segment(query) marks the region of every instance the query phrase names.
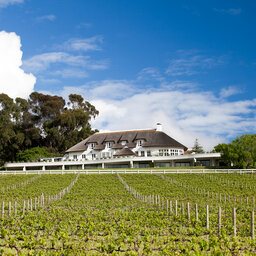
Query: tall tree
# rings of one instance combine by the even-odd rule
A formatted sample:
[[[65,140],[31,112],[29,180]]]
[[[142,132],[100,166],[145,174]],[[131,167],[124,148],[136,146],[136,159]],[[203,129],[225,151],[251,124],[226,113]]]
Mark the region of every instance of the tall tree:
[[[51,120],[44,123],[44,129],[47,135],[46,137],[47,145],[53,148],[57,148],[59,152],[63,152],[73,145],[77,143],[83,139],[93,134],[95,131],[92,130],[89,122],[93,116],[94,119],[99,113],[93,105],[83,99],[82,95],[70,94],[68,104],[69,108],[66,108],[62,113]]]
[[[6,161],[14,160],[16,152],[19,150],[21,144],[23,143],[24,137],[23,133],[19,132],[16,128],[16,125],[17,121],[20,117],[19,109],[18,108],[14,101],[8,95],[4,94],[0,94],[0,163],[2,164]]]
[[[65,105],[65,101],[62,97],[58,96],[45,95],[41,93],[35,92],[33,92],[29,97],[28,104],[29,102],[29,108],[34,117],[34,122],[41,128],[43,127],[43,123],[47,121],[49,121],[55,118],[61,114],[64,110]]]
[[[197,137],[194,143],[194,146],[192,147],[192,151],[196,153],[204,153],[203,147],[199,144],[198,138]]]
[[[35,122],[35,118],[33,114],[31,113],[29,104],[27,100],[20,98],[16,98],[16,105],[20,114],[20,115],[16,123],[16,129],[20,132],[24,134],[24,140],[20,148],[20,150],[24,150],[31,147],[41,146],[42,142],[42,140],[41,131],[39,127],[36,127]]]

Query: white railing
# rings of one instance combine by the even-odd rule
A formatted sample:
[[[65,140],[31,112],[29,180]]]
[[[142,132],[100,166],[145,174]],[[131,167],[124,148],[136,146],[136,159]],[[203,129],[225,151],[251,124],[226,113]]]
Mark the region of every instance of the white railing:
[[[25,175],[34,174],[32,175],[39,174],[37,175],[48,174],[79,174],[77,173],[84,174],[113,174],[117,173],[130,174],[144,174],[142,173],[154,174],[158,173],[165,174],[173,174],[177,173],[181,174],[190,173],[203,173],[207,174],[212,173],[236,173],[240,174],[245,173],[256,173],[256,169],[97,169],[99,170],[94,169],[90,169],[86,170],[87,169],[83,170],[34,170],[24,171],[20,170],[8,171],[0,171],[0,177],[1,179],[1,175],[18,175],[20,174]]]

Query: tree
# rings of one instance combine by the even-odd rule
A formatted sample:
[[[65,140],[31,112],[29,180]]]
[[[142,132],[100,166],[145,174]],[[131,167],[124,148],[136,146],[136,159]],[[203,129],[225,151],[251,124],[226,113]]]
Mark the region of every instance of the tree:
[[[67,105],[65,101],[62,97],[58,96],[45,95],[41,93],[35,92],[30,95],[28,100],[17,97],[15,101],[6,94],[0,94],[0,165],[7,161],[14,161],[18,152],[31,148],[38,147],[44,147],[50,152],[55,152],[56,154],[63,153],[70,147],[94,133],[95,131],[91,129],[90,120],[96,117],[99,113],[93,105],[83,99],[82,95],[72,94],[69,97],[69,101]]]
[[[33,148],[18,152],[16,156],[17,161],[22,161],[26,162],[29,161],[33,161],[40,160],[42,158],[47,157],[51,157],[51,154],[47,152],[44,148],[36,147],[34,148]]]
[[[99,113],[93,105],[83,99],[82,95],[70,94],[68,104],[69,108],[65,109],[64,111],[54,118],[50,120],[45,122],[43,127],[47,135],[46,138],[46,145],[50,147],[58,149],[59,152],[63,152],[73,145],[79,142],[83,139],[93,134],[95,131],[92,130],[89,122],[93,116],[94,119]]]
[[[199,144],[197,137],[194,144],[193,148],[192,146],[192,151],[196,153],[204,153],[203,147]]]
[[[45,95],[41,93],[36,92],[32,92],[34,93],[30,94],[28,102],[30,111],[33,115],[34,119],[34,123],[36,123],[39,128],[42,129],[44,122],[49,121],[55,118],[61,114],[64,110],[65,105],[65,101],[62,97],[58,96]]]
[[[256,168],[256,135],[243,135],[240,137],[238,137],[229,144],[220,144],[216,146],[215,147],[216,152],[220,152],[223,160],[228,166],[232,166],[239,168]]]
[[[17,107],[14,101],[8,95],[4,94],[0,94],[0,164],[2,164],[6,161],[14,160],[16,152],[18,151],[20,146],[23,142],[24,141],[24,137],[22,133],[17,130],[15,126],[17,121],[20,117],[19,109]]]
[[[31,113],[29,104],[27,100],[20,98],[16,98],[16,104],[18,108],[20,114],[19,118],[16,123],[16,128],[21,134],[22,132],[24,136],[24,140],[20,148],[20,150],[24,150],[30,147],[34,147],[39,146],[42,144],[42,140],[41,131],[39,127],[37,127],[36,128],[34,115]]]

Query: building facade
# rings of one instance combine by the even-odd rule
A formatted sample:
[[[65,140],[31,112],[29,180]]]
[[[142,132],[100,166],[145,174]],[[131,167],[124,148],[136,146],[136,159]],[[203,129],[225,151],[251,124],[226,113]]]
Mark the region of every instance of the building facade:
[[[123,131],[104,133],[97,133],[82,141],[66,151],[66,153],[63,158],[67,160],[91,160],[113,158],[126,155],[124,152],[119,155],[120,151],[126,148],[130,150],[126,152],[132,152],[134,157],[168,156],[173,156],[184,155],[184,153],[187,149],[186,147],[169,136],[162,131],[162,127],[159,123],[156,129],[141,130]]]
[[[43,159],[39,162],[29,163],[8,163],[4,166],[10,170],[34,170],[42,170],[59,169],[63,170],[78,169],[103,168],[138,168],[161,167],[175,167],[194,166],[195,164],[205,166],[218,166],[220,159],[220,153],[196,154],[187,154],[187,147],[183,145],[163,132],[161,124],[157,124],[157,129],[135,130],[100,133],[96,133],[70,148],[63,157]]]

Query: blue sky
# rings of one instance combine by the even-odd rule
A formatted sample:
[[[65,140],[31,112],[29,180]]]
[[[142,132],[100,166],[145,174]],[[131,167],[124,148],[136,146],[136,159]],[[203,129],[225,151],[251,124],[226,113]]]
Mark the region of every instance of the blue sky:
[[[66,99],[69,93],[83,94],[84,98],[91,101],[100,111],[100,115],[92,123],[94,127],[103,130],[135,129],[155,126],[156,122],[162,122],[166,132],[190,148],[196,137],[208,151],[215,145],[221,142],[229,142],[237,136],[247,133],[255,133],[256,118],[255,113],[256,99],[256,52],[255,15],[256,1],[157,1],[148,0],[132,1],[110,0],[106,1],[66,0],[37,1],[33,0],[0,0],[0,31],[5,31],[2,38],[4,60],[9,58],[6,49],[16,43],[10,52],[18,54],[9,65],[2,64],[3,68],[11,70],[12,78],[19,72],[18,83],[8,85],[8,77],[0,75],[0,89],[13,97],[19,96],[26,97],[33,91],[62,95]]]

